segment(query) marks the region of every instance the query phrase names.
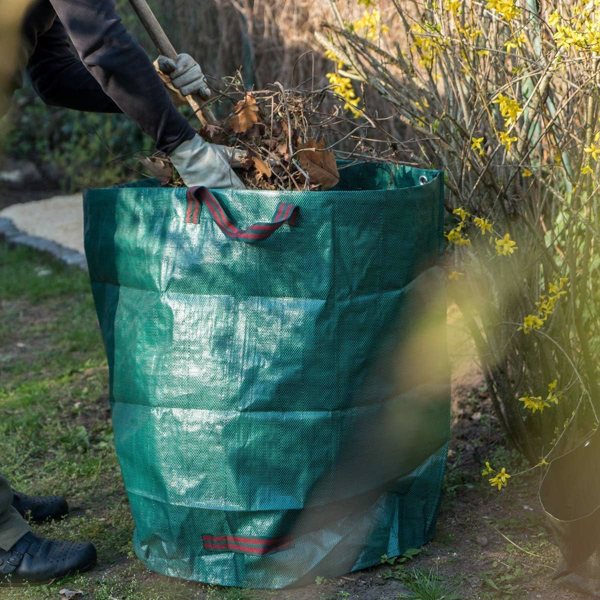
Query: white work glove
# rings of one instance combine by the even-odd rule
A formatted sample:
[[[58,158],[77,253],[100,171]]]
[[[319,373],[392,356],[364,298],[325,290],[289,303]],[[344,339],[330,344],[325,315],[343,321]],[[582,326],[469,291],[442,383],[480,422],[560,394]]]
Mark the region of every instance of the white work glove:
[[[206,78],[197,62],[188,54],[183,53],[178,55],[176,59],[168,58],[164,56],[159,56],[157,60],[159,69],[165,74],[169,76],[174,87],[184,96],[193,94],[197,94],[206,99],[210,97],[211,92],[207,84]]]
[[[181,144],[170,155],[170,159],[187,187],[203,186],[209,188],[226,188],[245,189],[244,185],[230,166],[230,161],[233,153],[233,149],[211,144],[196,134],[195,137]]]

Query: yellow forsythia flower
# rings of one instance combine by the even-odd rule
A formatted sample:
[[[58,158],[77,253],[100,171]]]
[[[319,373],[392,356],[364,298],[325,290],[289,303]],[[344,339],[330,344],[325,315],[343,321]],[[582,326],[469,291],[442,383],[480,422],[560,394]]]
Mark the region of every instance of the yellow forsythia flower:
[[[550,27],[556,27],[559,23],[561,19],[560,14],[556,11],[554,11],[554,12],[550,14],[547,20]]]
[[[516,242],[512,240],[509,233],[506,233],[503,237],[495,241],[496,249],[496,254],[503,256],[508,256],[513,254],[518,248]]]
[[[389,32],[389,28],[385,25],[381,25],[381,14],[379,10],[373,8],[373,10],[365,12],[362,17],[352,23],[353,29],[359,34],[363,36],[370,41],[376,41],[381,35]]]
[[[453,210],[453,215],[458,216],[463,222],[465,221],[471,216],[469,212],[467,212],[464,208],[458,207]]]
[[[543,400],[541,396],[531,396],[527,395],[520,398],[519,397],[519,401],[523,403],[525,408],[529,410],[534,414],[539,411],[540,413],[543,412],[544,408],[549,407],[549,404]]]
[[[555,310],[557,302],[569,292],[565,289],[568,285],[569,279],[564,277],[548,284],[548,294],[542,294],[536,302],[537,314],[527,315],[524,319],[523,325],[518,329],[528,335],[532,330],[539,330],[546,322]]]
[[[336,67],[338,70],[344,68],[345,64],[343,60],[336,54],[336,52],[331,49],[327,49],[324,54],[326,58],[336,63]]]
[[[488,219],[479,217],[474,217],[473,222],[478,229],[480,230],[481,234],[485,236],[488,233],[492,233],[493,225]]]
[[[485,152],[483,148],[484,137],[480,137],[476,138],[474,136],[471,140],[471,147],[474,151],[479,153],[480,156],[484,156]]]
[[[558,386],[558,380],[556,379],[548,384],[548,389],[546,398],[544,399],[540,396],[526,395],[518,399],[523,403],[524,407],[529,410],[534,414],[539,411],[541,414],[545,408],[549,408],[551,404],[558,405],[559,403],[559,395],[556,391]]]
[[[498,138],[500,142],[505,148],[507,152],[510,152],[513,143],[518,141],[518,138],[515,136],[511,136],[508,132],[504,131],[498,134]]]
[[[531,177],[533,176],[533,172],[529,169],[528,168],[524,168],[522,171],[522,176],[526,178]]]
[[[585,147],[584,150],[587,154],[590,154],[593,160],[597,160],[600,155],[600,145],[596,144],[597,143],[593,143],[588,146]]]
[[[464,0],[445,0],[444,4],[444,8],[451,13],[456,16],[461,12],[462,6]]]
[[[559,396],[556,391],[558,384],[558,379],[554,379],[548,386],[548,394],[546,399],[548,403],[552,403],[553,404],[558,405],[559,401]]]
[[[500,112],[504,119],[506,127],[509,128],[516,122],[522,113],[522,108],[517,100],[509,96],[503,94],[499,94],[493,103],[498,105]]]
[[[356,96],[351,80],[337,73],[327,73],[326,76],[329,81],[332,91],[345,101],[344,108],[350,112],[357,118],[362,116],[363,112],[358,106],[361,100],[360,98]]]
[[[482,477],[486,477],[495,473],[495,471],[491,465],[489,461],[485,461],[485,465],[483,470],[482,471]]]
[[[565,287],[567,289],[569,282],[569,277],[560,277],[557,281],[549,283],[548,290],[549,294],[557,294],[566,295]]]
[[[497,487],[498,491],[499,491],[508,484],[508,480],[511,476],[504,467],[493,477],[489,479],[489,482],[492,487]]]
[[[494,11],[508,21],[510,21],[520,16],[522,11],[516,4],[515,0],[487,0],[486,5],[487,8]]]
[[[450,243],[459,246],[470,246],[472,241],[462,234],[462,222],[460,225],[448,232],[445,236]]]
[[[543,319],[536,315],[531,314],[524,317],[523,324],[520,329],[524,331],[525,334],[529,334],[532,330],[538,330],[542,328],[545,322]]]
[[[444,37],[440,34],[439,30],[435,25],[428,23],[418,23],[411,26],[411,32],[413,40],[412,49],[418,52],[419,56],[419,60],[424,67],[429,70],[432,69],[441,50],[447,43]]]
[[[590,175],[594,173],[594,172],[591,166],[588,164],[581,168],[581,174],[584,175]]]
[[[522,47],[527,42],[527,38],[525,34],[521,33],[520,35],[510,39],[506,42],[505,42],[504,46],[507,52],[513,49],[518,49]]]
[[[479,37],[483,36],[484,34],[482,30],[474,26],[470,25],[464,25],[458,24],[457,27],[459,34],[464,38],[473,43],[477,41]]]

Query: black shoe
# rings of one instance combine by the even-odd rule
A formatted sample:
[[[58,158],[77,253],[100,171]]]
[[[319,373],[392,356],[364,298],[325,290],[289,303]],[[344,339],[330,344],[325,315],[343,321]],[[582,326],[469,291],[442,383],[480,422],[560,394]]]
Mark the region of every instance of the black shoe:
[[[46,521],[59,519],[67,515],[69,510],[67,502],[64,498],[56,496],[30,496],[14,492],[12,506],[24,517],[35,523],[41,523]]]
[[[8,551],[0,550],[0,583],[11,584],[38,583],[47,583],[63,577],[88,570],[95,565],[97,557],[95,547],[90,543],[77,543],[47,540],[29,532],[24,536]]]

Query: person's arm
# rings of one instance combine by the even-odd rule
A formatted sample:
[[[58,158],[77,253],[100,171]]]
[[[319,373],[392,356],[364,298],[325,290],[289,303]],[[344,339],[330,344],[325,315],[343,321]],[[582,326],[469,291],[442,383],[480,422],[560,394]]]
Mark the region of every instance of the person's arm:
[[[194,138],[195,132],[184,117],[177,111],[146,53],[127,31],[118,16],[113,0],[49,0],[83,64],[97,82],[102,90],[120,110],[137,123],[141,129],[155,140],[157,149],[170,154],[183,143]]]
[[[49,30],[38,37],[34,52],[30,58],[27,67],[27,71],[38,96],[48,105],[59,106],[81,111],[109,113],[118,113],[122,111],[103,90],[98,82],[86,68],[74,51],[69,42],[64,28],[57,18]]]

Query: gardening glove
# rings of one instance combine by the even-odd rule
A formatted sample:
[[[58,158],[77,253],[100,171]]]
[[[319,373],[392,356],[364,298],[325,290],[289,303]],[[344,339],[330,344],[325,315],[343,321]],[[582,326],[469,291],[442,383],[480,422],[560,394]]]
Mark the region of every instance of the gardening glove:
[[[159,69],[165,74],[169,76],[174,87],[184,96],[193,94],[197,94],[206,99],[210,97],[211,92],[207,84],[206,78],[199,64],[188,54],[178,54],[177,59],[173,59],[163,56],[159,56],[157,62]]]
[[[232,149],[211,144],[196,134],[195,137],[179,145],[170,155],[171,161],[186,185],[189,187],[202,186],[210,188],[227,188],[244,189],[245,187],[231,167],[229,162],[233,155]]]

